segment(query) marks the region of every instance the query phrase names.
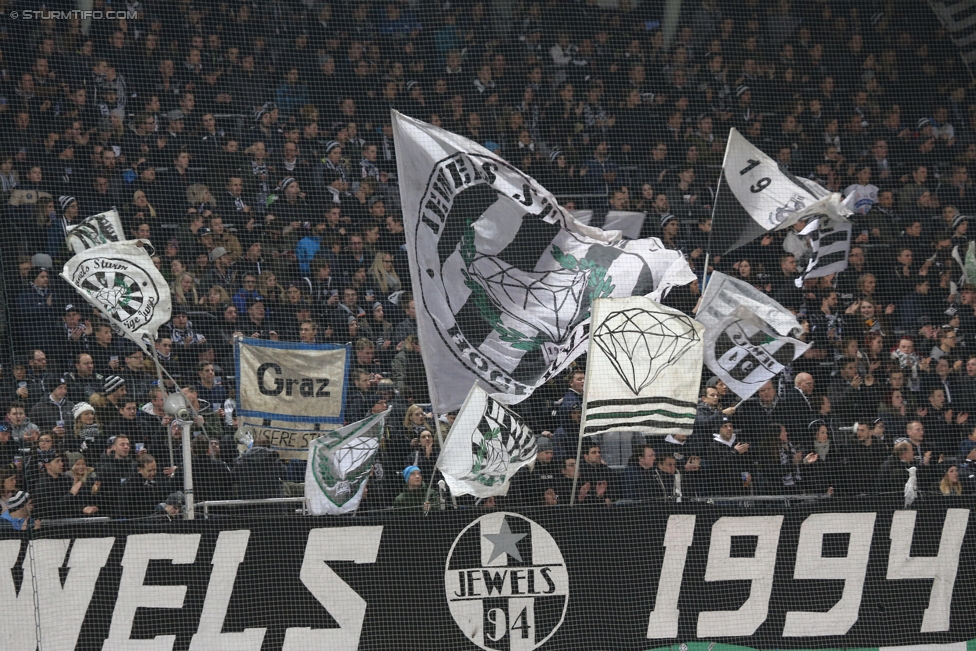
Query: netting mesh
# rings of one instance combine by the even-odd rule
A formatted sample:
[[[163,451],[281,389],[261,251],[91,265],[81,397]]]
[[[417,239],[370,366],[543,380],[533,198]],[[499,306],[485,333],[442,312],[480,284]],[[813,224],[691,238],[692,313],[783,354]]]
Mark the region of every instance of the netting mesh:
[[[963,549],[976,472],[976,265],[968,223],[976,208],[976,105],[970,68],[974,3],[558,0],[549,2],[349,1],[38,3],[0,0],[0,406],[0,600],[0,649],[483,649],[716,648],[714,640],[758,648],[842,648],[964,643],[976,637],[970,618],[976,568]],[[809,234],[809,219],[728,249],[745,230],[728,226],[741,211],[720,173],[733,127],[789,176],[842,194],[853,213],[849,251],[827,253],[840,236]],[[156,305],[148,272],[72,274],[109,312],[97,311],[60,273],[69,260],[115,227],[104,216],[71,246],[65,236],[86,217],[114,210],[169,286],[173,314],[144,348],[119,334]],[[606,367],[588,376],[588,320],[598,298],[648,295],[678,258],[693,272],[651,307],[621,307],[591,330]],[[752,293],[712,309],[714,341],[692,321],[712,271],[745,284]],[[484,148],[457,156],[426,130],[405,141],[392,111],[461,136]],[[477,416],[457,413],[476,376],[485,388],[529,397],[504,405],[482,395]],[[789,339],[757,305],[772,299],[800,326]],[[841,265],[844,270],[809,279],[808,262]],[[163,404],[173,391],[185,394],[186,419]],[[187,470],[192,474],[193,522],[187,521]],[[443,320],[418,336],[418,317]],[[406,147],[433,152],[427,168]],[[803,207],[796,195],[774,219]],[[344,428],[386,411],[385,421]],[[461,455],[441,454],[462,436]],[[312,518],[321,508],[342,518]]]

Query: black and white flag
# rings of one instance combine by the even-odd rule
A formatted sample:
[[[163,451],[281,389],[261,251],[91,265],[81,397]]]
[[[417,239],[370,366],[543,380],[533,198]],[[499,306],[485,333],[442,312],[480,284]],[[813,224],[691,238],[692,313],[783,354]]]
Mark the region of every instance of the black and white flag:
[[[473,386],[454,422],[438,458],[437,464],[453,495],[473,495],[479,498],[507,494],[511,479],[519,469],[535,460],[537,451],[535,435],[513,411],[490,396],[477,386]]]
[[[805,280],[829,275],[833,273],[839,273],[847,268],[852,236],[852,222],[830,218],[825,215],[821,215],[813,221],[799,234],[810,236],[812,254],[805,270],[794,282],[797,287],[802,287]]]
[[[124,233],[119,213],[113,209],[108,211],[91,216],[74,225],[66,225],[66,242],[68,246],[74,253],[79,254],[90,248],[111,242],[119,242],[127,239]]]
[[[831,192],[811,180],[801,179],[782,168],[779,163],[765,154],[733,128],[730,132],[723,163],[722,179],[724,186],[717,191],[712,247],[713,253],[723,253],[745,245],[766,232],[786,229],[798,221],[811,219],[816,215],[825,214],[835,218],[842,218],[851,213],[840,194]]]
[[[366,489],[371,473],[377,470],[374,460],[380,449],[380,442],[383,437],[388,410],[379,414],[372,414],[367,418],[331,432],[323,432],[309,444],[308,457],[305,478],[305,494],[307,508],[312,515],[339,515],[356,512]]]
[[[743,400],[749,398],[762,386],[808,349],[810,345],[799,339],[802,333],[802,327],[790,311],[751,285],[716,271],[710,277],[696,314],[696,320],[705,326],[704,345],[705,365]]]
[[[672,434],[690,434],[695,420],[703,357],[703,326],[685,314],[644,297],[629,297],[616,299],[598,299],[594,305],[587,362],[583,412],[583,435],[593,435],[610,431],[638,431],[661,436]]]
[[[587,350],[590,308],[595,298],[646,295],[662,288],[662,284],[684,284],[695,279],[679,251],[667,250],[658,239],[624,240],[618,231],[605,231],[580,224],[537,182],[480,145],[455,134],[394,112],[393,123],[407,246],[416,304],[419,344],[428,363],[427,371],[434,411],[445,413],[460,407],[473,383],[478,382],[498,399],[509,404],[520,402]]]
[[[155,339],[158,328],[170,320],[172,307],[169,286],[146,251],[134,241],[111,242],[83,250],[65,263],[60,276],[104,316],[115,331],[147,351],[148,343]]]

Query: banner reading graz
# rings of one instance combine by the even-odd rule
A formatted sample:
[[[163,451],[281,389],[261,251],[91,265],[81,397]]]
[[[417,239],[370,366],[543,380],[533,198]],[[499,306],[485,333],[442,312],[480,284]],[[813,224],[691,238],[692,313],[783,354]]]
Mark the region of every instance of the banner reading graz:
[[[309,442],[323,432],[341,427],[344,421],[345,394],[351,354],[349,347],[326,344],[306,344],[245,338],[237,341],[235,348],[235,364],[237,373],[239,432],[253,437],[260,433],[267,434],[282,458],[306,458]]]
[[[880,501],[863,499],[784,509],[736,509],[699,505],[529,509],[521,513],[468,510],[417,516],[359,514],[355,519],[292,517],[148,524],[128,523],[46,527],[32,533],[0,533],[0,598],[5,607],[0,646],[5,651],[34,651],[40,634],[46,649],[113,649],[131,648],[269,650],[512,649],[645,650],[665,647],[721,650],[732,644],[759,649],[871,648],[929,644],[962,649],[975,635],[976,560],[970,498],[949,499],[927,498],[918,511],[896,511]]]

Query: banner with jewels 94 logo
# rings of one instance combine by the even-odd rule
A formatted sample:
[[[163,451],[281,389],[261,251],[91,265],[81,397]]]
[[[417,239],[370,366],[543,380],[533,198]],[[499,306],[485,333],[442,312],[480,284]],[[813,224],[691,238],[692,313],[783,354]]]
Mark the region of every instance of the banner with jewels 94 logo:
[[[842,649],[866,651],[964,651],[975,648],[976,563],[976,526],[969,497],[923,499],[904,511],[902,497],[837,496],[817,502],[791,500],[789,507],[765,501],[761,509],[700,502],[621,504],[611,508],[516,507],[500,498],[496,507],[433,510],[427,515],[361,509],[352,517],[241,517],[170,521],[61,522],[29,533],[0,527],[0,596],[5,608],[0,643],[2,651],[35,651],[40,648],[70,651],[142,649],[243,651],[730,651]],[[370,479],[371,500],[403,481],[394,472]]]

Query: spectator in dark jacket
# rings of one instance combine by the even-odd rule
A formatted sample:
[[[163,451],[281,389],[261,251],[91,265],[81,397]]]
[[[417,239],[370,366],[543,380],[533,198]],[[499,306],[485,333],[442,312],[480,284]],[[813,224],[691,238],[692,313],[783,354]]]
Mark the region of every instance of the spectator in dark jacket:
[[[709,466],[708,471],[713,491],[721,495],[738,495],[744,493],[751,482],[751,458],[746,455],[750,449],[750,444],[738,442],[731,423],[727,417],[723,417],[723,421],[708,447],[707,452]]]
[[[353,371],[355,390],[350,391],[346,401],[345,419],[347,423],[356,422],[372,414],[377,414],[386,410],[387,404],[379,395],[372,391],[371,382],[371,374],[365,369],[358,368]]]
[[[130,518],[139,518],[151,516],[156,513],[157,508],[175,487],[169,476],[162,478],[157,478],[157,464],[153,456],[147,453],[141,453],[136,459],[137,476],[128,478],[122,485],[121,497],[125,514]],[[171,476],[174,469],[169,469]]]
[[[697,409],[693,429],[692,452],[707,447],[706,440],[715,433],[723,422],[727,422],[730,417],[735,414],[736,407],[720,408],[718,390],[714,387],[706,387],[701,394]]]
[[[285,467],[277,453],[271,449],[271,441],[265,434],[258,434],[255,438],[252,448],[245,452],[237,461],[232,471],[232,480],[237,489],[239,498],[246,500],[286,497],[282,483],[286,473]]]
[[[191,445],[194,499],[198,502],[216,500],[234,499],[231,472],[226,463],[216,457],[215,453],[219,454],[219,449],[213,441],[205,434],[200,434],[193,438]],[[182,468],[174,474],[174,484],[178,487],[183,486]]]
[[[127,513],[124,500],[122,487],[125,482],[139,477],[135,463],[130,457],[130,440],[123,435],[110,441],[110,447],[102,456],[96,467],[98,478],[102,483],[101,490],[105,507],[105,515],[112,517],[124,517]]]
[[[914,451],[911,444],[905,440],[895,444],[891,454],[884,462],[878,472],[876,483],[876,491],[883,494],[901,495],[909,478],[908,469],[914,466]]]
[[[93,504],[86,504],[84,496],[80,494],[84,482],[74,482],[70,473],[64,473],[64,457],[54,450],[48,450],[37,454],[36,458],[41,467],[42,473],[36,482],[32,493],[35,507],[35,517],[42,519],[62,519],[95,514],[99,509]]]

